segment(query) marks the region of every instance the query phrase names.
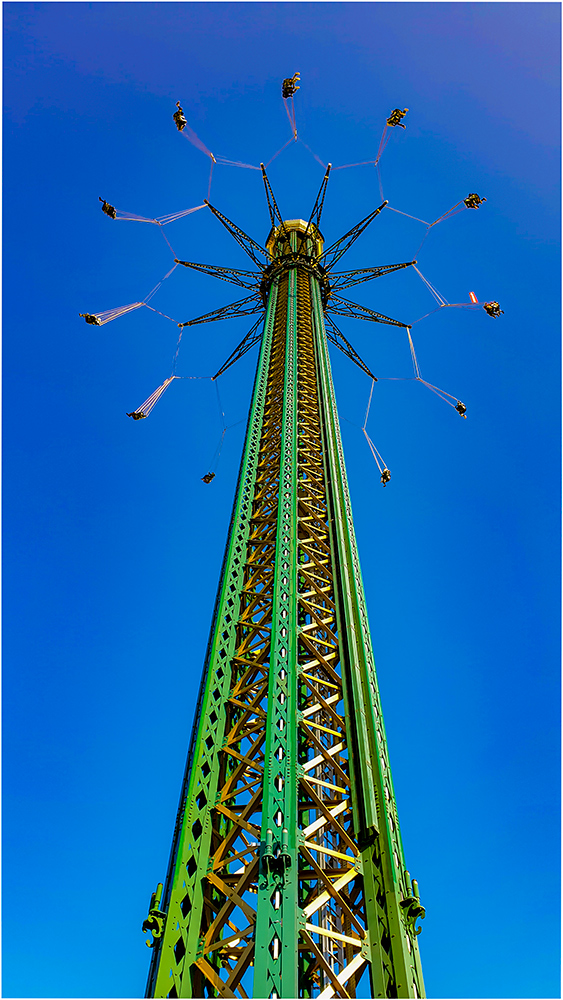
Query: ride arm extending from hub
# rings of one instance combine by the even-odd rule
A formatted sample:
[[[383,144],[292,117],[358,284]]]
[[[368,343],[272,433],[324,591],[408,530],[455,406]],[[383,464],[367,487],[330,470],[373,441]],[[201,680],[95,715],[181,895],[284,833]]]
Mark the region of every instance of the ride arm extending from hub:
[[[231,303],[223,307],[183,323],[177,324],[181,328],[188,326],[220,320],[234,318],[241,316],[250,315],[263,310],[263,304],[259,295],[252,295],[247,298]]]
[[[331,289],[338,291],[373,279],[416,264],[416,261],[407,262],[389,265],[385,265],[369,268],[363,268],[331,275]]]
[[[265,311],[255,323],[251,329],[222,366],[212,378],[214,381],[242,357],[257,343],[259,343],[262,337],[262,326],[265,315]]]
[[[207,264],[203,264],[179,260],[175,258],[173,262],[195,270],[238,285],[248,289],[257,289],[262,274],[260,273]]]
[[[377,216],[388,203],[386,199],[381,205],[369,215],[358,223],[325,251],[316,258],[316,262],[322,264],[327,272],[335,265]]]
[[[348,318],[359,319],[410,329],[410,325],[399,321],[374,311],[366,307],[335,295],[331,295],[325,310]]]
[[[312,225],[319,230],[320,224],[328,182],[329,176],[331,170],[332,164],[329,163],[318,194],[309,219],[307,223],[306,229],[300,240],[300,249],[306,245],[306,241]]]
[[[289,234],[282,216],[280,212],[263,163],[260,164],[272,229],[274,229],[279,226],[286,244],[288,253],[294,254]]]
[[[325,315],[325,325],[327,339],[349,358],[363,371],[375,381],[378,381],[377,377],[374,375],[336,325],[330,316]]]
[[[208,200],[204,198],[204,203],[208,206],[211,211],[219,220],[260,270],[264,270],[264,262],[256,256],[257,252],[269,262],[271,258],[267,250],[258,244],[234,223],[212,206]]]

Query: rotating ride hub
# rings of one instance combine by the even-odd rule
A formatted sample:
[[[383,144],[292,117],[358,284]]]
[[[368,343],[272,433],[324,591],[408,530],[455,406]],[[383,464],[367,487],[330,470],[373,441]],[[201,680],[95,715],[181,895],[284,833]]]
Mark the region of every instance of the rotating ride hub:
[[[317,227],[302,220],[287,220],[280,225],[271,229],[265,245],[267,250],[275,260],[264,270],[259,292],[266,307],[272,282],[285,272],[298,267],[316,278],[320,289],[323,307],[326,306],[330,293],[330,284],[326,270],[318,263],[323,251],[324,241],[322,234]],[[295,233],[297,250],[293,252],[289,243],[290,233]]]

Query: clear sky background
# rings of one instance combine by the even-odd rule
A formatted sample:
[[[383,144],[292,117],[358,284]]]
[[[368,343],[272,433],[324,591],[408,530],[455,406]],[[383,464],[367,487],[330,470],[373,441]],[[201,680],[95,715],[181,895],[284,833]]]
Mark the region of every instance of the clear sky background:
[[[488,202],[432,229],[417,257],[420,269],[450,303],[498,299],[506,315],[494,321],[481,310],[442,309],[413,327],[422,376],[467,404],[467,421],[416,381],[379,381],[375,387],[368,431],[393,474],[385,490],[361,432],[371,381],[335,350],[333,368],[407,864],[419,884],[427,916],[419,939],[428,995],[436,998],[559,997],[559,121],[560,6],[554,3],[8,3],[4,4],[4,995],[10,997],[141,997],[150,958],[140,930],[153,889],[163,879],[240,456],[256,354],[249,355],[218,382],[229,429],[214,483],[202,484],[222,431],[215,389],[209,380],[175,381],[145,422],[125,418],[169,375],[179,330],[169,320],[144,308],[96,329],[77,316],[141,300],[172,266],[172,254],[156,225],[111,221],[100,212],[99,195],[127,211],[151,218],[199,205],[206,196],[210,161],[176,131],[171,115],[180,99],[190,125],[214,154],[252,164],[268,160],[291,135],[280,94],[281,78],[300,70],[303,83],[295,101],[299,135],[322,161],[338,165],[375,158],[385,118],[393,107],[408,107],[407,129],[394,129],[380,165],[385,198],[400,211],[431,222],[473,190]],[[411,260],[425,232],[422,224],[386,209],[342,261],[342,269]],[[332,173],[322,227],[330,243],[381,202],[375,169],[366,166]],[[210,200],[261,243],[270,224],[258,171],[217,166]],[[164,229],[178,257],[246,268],[248,259],[206,209]],[[270,178],[285,217],[307,217],[324,172],[304,145],[296,142],[271,163]],[[242,297],[234,287],[179,267],[150,303],[180,322]],[[410,269],[350,290],[347,297],[408,323],[435,305],[422,280]],[[241,319],[185,330],[177,370],[180,375],[211,376],[252,325]],[[379,376],[403,378],[413,374],[404,331],[343,319],[340,328]]]

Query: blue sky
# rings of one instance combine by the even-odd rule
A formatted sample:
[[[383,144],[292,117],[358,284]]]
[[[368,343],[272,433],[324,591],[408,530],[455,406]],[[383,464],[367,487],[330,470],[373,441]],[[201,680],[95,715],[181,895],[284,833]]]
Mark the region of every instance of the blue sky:
[[[337,165],[375,158],[385,118],[393,107],[409,107],[406,131],[395,129],[381,161],[383,191],[391,206],[429,222],[474,190],[488,202],[433,228],[417,257],[421,271],[451,303],[498,299],[506,315],[495,321],[479,311],[444,309],[414,326],[413,337],[423,378],[465,401],[467,421],[416,382],[383,380],[412,375],[403,331],[342,319],[341,328],[377,375],[368,431],[393,474],[385,491],[361,432],[370,380],[335,351],[333,367],[406,858],[428,911],[420,944],[428,997],[554,997],[559,995],[559,428],[560,422],[559,183],[560,5],[553,3],[257,3],[4,3],[4,995],[14,997],[141,997],[149,958],[140,929],[154,885],[163,878],[238,466],[256,354],[248,355],[218,383],[229,429],[214,483],[202,484],[223,427],[210,380],[175,381],[146,422],[126,418],[170,373],[178,332],[172,322],[144,308],[96,329],[77,316],[140,300],[170,270],[172,255],[156,226],[112,221],[100,213],[99,195],[126,211],[153,218],[201,204],[207,192],[209,160],[175,130],[171,115],[180,99],[190,125],[214,154],[255,165],[270,158],[291,135],[280,96],[281,78],[301,70],[296,106],[299,136],[324,161]],[[261,243],[270,228],[258,171],[216,167],[210,200]],[[380,202],[376,171],[367,166],[332,173],[322,222],[330,243]],[[343,259],[342,269],[413,259],[425,226],[386,210]],[[285,217],[308,216],[324,171],[299,142],[291,145],[271,164],[269,175]],[[236,288],[179,267],[150,303],[180,322],[240,298]],[[178,257],[246,268],[246,257],[205,209],[164,229]],[[350,290],[349,298],[410,323],[431,309],[434,301],[414,271],[404,271]],[[177,370],[182,375],[211,376],[252,325],[241,320],[185,329]]]

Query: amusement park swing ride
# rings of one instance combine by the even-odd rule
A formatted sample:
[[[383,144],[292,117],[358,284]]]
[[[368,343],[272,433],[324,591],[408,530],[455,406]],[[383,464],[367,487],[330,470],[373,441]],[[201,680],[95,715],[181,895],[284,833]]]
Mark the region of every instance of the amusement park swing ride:
[[[394,108],[387,117],[375,159],[358,164],[324,165],[324,175],[308,220],[283,218],[267,174],[267,166],[292,142],[299,142],[294,101],[301,76],[297,73],[282,82],[282,99],[293,134],[265,165],[246,164],[214,155],[190,127],[179,101],[172,116],[178,132],[211,161],[207,196],[197,206],[154,219],[126,213],[100,197],[102,212],[113,221],[143,222],[160,227],[173,255],[173,266],[144,299],[115,309],[80,314],[90,326],[101,326],[142,306],[159,313],[149,302],[178,266],[195,270],[244,288],[245,297],[182,323],[160,312],[180,329],[171,374],[128,418],[142,422],[174,381],[184,327],[253,315],[253,326],[210,380],[216,380],[256,345],[259,354],[234,505],[198,699],[166,878],[153,893],[143,930],[152,935],[147,997],[355,997],[367,972],[372,997],[424,997],[417,921],[425,916],[417,884],[405,866],[351,510],[327,343],[336,347],[368,376],[372,383],[362,430],[385,488],[392,477],[367,429],[376,376],[335,323],[335,316],[388,325],[405,331],[416,380],[467,419],[466,404],[421,377],[412,335],[413,323],[402,322],[341,296],[350,287],[412,267],[435,300],[435,311],[447,308],[482,309],[493,319],[503,313],[497,301],[480,302],[472,291],[468,303],[449,303],[420,271],[416,260],[336,271],[340,260],[382,211],[404,213],[384,199],[379,162],[392,135],[410,110]],[[370,164],[377,170],[381,204],[327,247],[320,226],[331,171]],[[261,245],[211,203],[211,182],[216,166],[247,167],[261,172],[271,228]],[[249,270],[177,259],[163,230],[168,224],[207,208],[250,258]],[[477,211],[486,199],[472,192],[425,226],[427,231],[464,210]],[[201,479],[208,486],[215,479],[215,465]]]

